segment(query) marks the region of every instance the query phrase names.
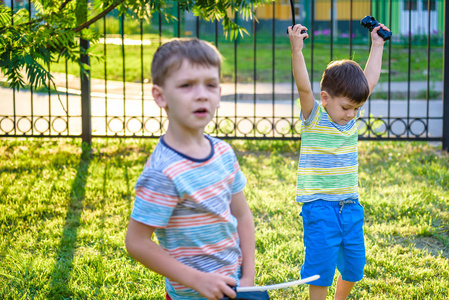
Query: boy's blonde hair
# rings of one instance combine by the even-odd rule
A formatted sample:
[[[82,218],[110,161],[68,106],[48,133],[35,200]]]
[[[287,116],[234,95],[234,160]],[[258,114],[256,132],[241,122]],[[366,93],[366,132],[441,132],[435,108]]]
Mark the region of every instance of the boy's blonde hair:
[[[163,44],[158,48],[153,57],[151,71],[153,84],[163,86],[168,75],[180,68],[184,60],[186,60],[194,65],[208,66],[217,67],[220,77],[221,63],[221,56],[217,48],[210,43],[196,38],[174,38]]]
[[[325,91],[332,97],[345,97],[358,104],[364,103],[370,95],[369,85],[364,73],[359,64],[351,60],[340,60],[329,63],[323,74],[321,82],[321,91]]]

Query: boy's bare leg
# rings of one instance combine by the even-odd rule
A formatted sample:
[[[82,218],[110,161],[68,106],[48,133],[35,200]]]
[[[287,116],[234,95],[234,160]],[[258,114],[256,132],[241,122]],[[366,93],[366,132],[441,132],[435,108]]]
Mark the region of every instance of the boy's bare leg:
[[[309,285],[309,296],[310,300],[325,300],[327,295],[328,289],[328,287],[318,286],[313,285]]]
[[[355,284],[355,282],[351,282],[343,280],[341,277],[341,275],[339,275],[337,282],[336,290],[334,300],[343,300],[347,299],[348,296],[352,289]]]

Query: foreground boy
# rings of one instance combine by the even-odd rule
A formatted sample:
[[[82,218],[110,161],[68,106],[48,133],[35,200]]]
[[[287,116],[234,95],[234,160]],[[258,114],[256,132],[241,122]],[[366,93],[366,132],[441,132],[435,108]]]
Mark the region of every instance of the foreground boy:
[[[356,62],[349,60],[334,61],[328,65],[322,76],[320,97],[321,103],[315,100],[308,75],[303,54],[304,39],[308,36],[306,27],[299,24],[288,29],[292,50],[293,71],[300,99],[302,127],[300,156],[297,177],[297,202],[303,203],[301,215],[303,219],[305,254],[305,260],[301,270],[302,279],[317,274],[321,277],[309,285],[310,299],[326,299],[328,287],[332,285],[336,267],[340,271],[334,299],[346,299],[355,283],[363,278],[363,271],[366,261],[363,231],[364,211],[358,200],[358,154],[357,149],[358,133],[356,123],[360,110],[377,83],[380,75],[384,40],[377,34],[378,28],[389,29],[382,24],[371,31],[372,45],[370,54],[364,72]]]
[[[169,120],[168,128],[149,158],[136,184],[136,197],[126,237],[126,246],[130,255],[148,268],[166,277],[166,299],[220,299],[226,295],[233,298],[237,295],[230,286],[253,286],[255,273],[255,243],[253,219],[243,192],[246,182],[232,148],[226,143],[218,139],[205,135],[204,131],[219,106],[221,93],[220,78],[221,56],[213,45],[197,39],[174,39],[160,46],[154,56],[152,66],[153,87],[152,91],[154,99],[158,106],[165,109]],[[157,237],[159,245],[152,241],[153,232]]]

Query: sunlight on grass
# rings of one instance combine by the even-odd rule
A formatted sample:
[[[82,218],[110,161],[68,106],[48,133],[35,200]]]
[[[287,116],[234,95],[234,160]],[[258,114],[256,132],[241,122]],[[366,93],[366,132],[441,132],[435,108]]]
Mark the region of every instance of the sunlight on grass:
[[[144,268],[127,254],[124,244],[126,229],[134,199],[134,185],[157,140],[94,139],[92,149],[83,147],[78,139],[2,139],[0,145],[0,226],[1,230],[0,251],[0,299],[164,299],[164,284],[161,276]],[[365,270],[365,278],[354,288],[350,299],[444,299],[449,297],[449,156],[427,143],[415,142],[360,142],[359,189],[366,216],[365,233],[368,260]],[[256,284],[263,285],[299,279],[299,274],[304,255],[302,236],[301,206],[294,201],[296,173],[300,141],[236,141],[229,141],[236,152],[242,169],[248,180],[245,192],[256,224]],[[272,299],[308,299],[306,286],[269,292]]]
[[[291,82],[291,48],[287,37],[284,39],[278,39],[275,44],[258,42],[256,53],[252,40],[246,40],[238,44],[236,49],[233,42],[225,41],[220,42],[218,48],[224,59],[222,67],[222,82],[232,83],[236,80],[241,83],[254,82]],[[124,76],[126,82],[142,82],[142,78],[151,83],[151,65],[153,55],[159,45],[159,34],[149,34],[144,38],[152,43],[143,46],[125,45],[125,56],[123,57],[121,45],[110,44],[105,46],[101,44],[93,45],[95,56],[91,60],[91,74],[93,78],[122,81]],[[413,59],[410,63],[403,57],[408,57],[408,46],[392,44],[390,64],[393,76],[389,79],[393,81],[407,81],[409,75],[411,81],[426,81],[428,63],[432,75],[431,82],[442,80],[443,51],[442,47],[432,47],[432,60],[428,60],[427,46],[413,45]],[[330,60],[330,50],[329,41],[317,42],[317,46],[313,48],[313,70],[309,70],[313,80],[319,82],[323,72]],[[366,63],[367,58],[366,52],[369,48],[369,44],[353,47],[352,58],[363,67]],[[332,60],[349,59],[349,45],[342,44],[332,49],[333,55]],[[51,64],[51,72],[66,73],[66,63],[63,59]],[[79,77],[79,67],[76,62],[68,62],[68,73]],[[312,51],[310,44],[306,44],[305,58],[309,67],[312,65],[309,59],[311,59]],[[383,58],[383,66],[388,66],[389,57],[387,51]],[[388,81],[388,73],[382,73],[380,81]],[[127,35],[126,39],[140,39],[140,35]],[[258,73],[254,79],[254,72]],[[237,59],[235,55],[237,50]]]

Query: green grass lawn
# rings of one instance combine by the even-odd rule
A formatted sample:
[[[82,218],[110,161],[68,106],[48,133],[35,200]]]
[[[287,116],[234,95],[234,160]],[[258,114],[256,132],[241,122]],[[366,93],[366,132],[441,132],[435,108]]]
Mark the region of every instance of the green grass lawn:
[[[272,46],[271,39],[261,38],[257,42],[257,47],[254,52],[253,38],[249,36],[239,43],[235,49],[233,42],[219,42],[218,47],[224,58],[222,72],[223,82],[234,82],[237,76],[238,83],[253,82],[255,73],[257,82],[290,82],[292,78],[291,71],[291,48],[287,37],[277,38],[275,47]],[[141,46],[125,46],[125,55],[123,60],[121,45],[107,45],[105,50],[104,45],[100,44],[93,46],[98,59],[91,59],[91,73],[93,78],[113,80],[135,82],[151,82],[151,63],[153,55],[159,43],[159,35],[149,34],[144,37],[152,41],[152,45],[144,45],[141,53]],[[431,82],[442,80],[443,50],[442,46],[432,46],[430,60],[425,46],[413,45],[409,56],[408,46],[400,45],[392,45],[391,61],[388,44],[386,44],[383,59],[383,73],[380,81],[388,81],[388,72],[390,60],[391,81],[407,81],[409,77],[413,81],[426,81],[429,63]],[[350,54],[349,44],[335,44],[331,54],[330,42],[315,43],[313,51],[313,80],[320,82],[323,71],[331,60],[346,59],[352,58],[364,68],[368,55],[369,45],[354,45]],[[311,77],[311,71],[312,51],[310,43],[306,44],[304,53]],[[52,72],[66,72],[65,60],[51,65]],[[67,70],[69,74],[80,75],[79,66],[73,62],[69,62]],[[140,35],[125,37],[132,39],[140,39]],[[105,62],[107,75],[105,77]]]
[[[126,229],[133,203],[135,183],[149,154],[155,146],[155,140],[93,139],[92,154],[82,153],[80,139],[2,139],[0,145],[0,299],[164,299],[164,286],[162,277],[144,268],[127,254],[124,243]],[[365,229],[367,252],[367,262],[364,279],[354,288],[350,299],[449,299],[449,155],[424,142],[360,142],[360,199],[365,208],[366,220]],[[255,220],[257,247],[257,285],[264,285],[299,279],[299,272],[304,256],[302,221],[298,215],[302,207],[294,201],[296,169],[300,142],[260,141],[231,141],[248,181],[245,192]],[[272,299],[307,299],[307,290],[305,286],[269,292]]]

